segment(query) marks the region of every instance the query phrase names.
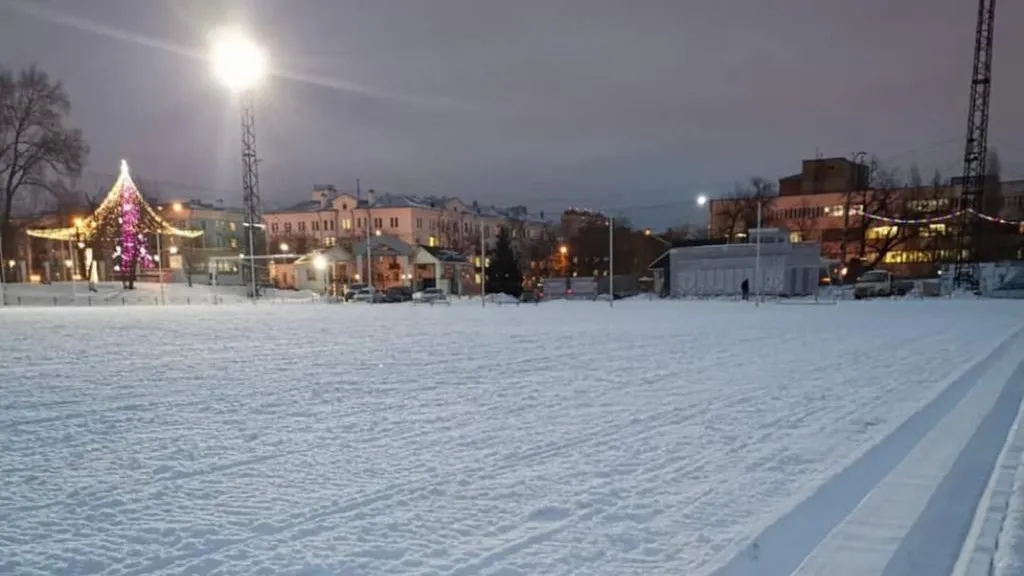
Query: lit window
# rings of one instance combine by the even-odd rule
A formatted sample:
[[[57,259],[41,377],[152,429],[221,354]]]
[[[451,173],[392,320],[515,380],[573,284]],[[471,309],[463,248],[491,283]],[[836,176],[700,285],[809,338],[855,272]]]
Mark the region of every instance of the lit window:
[[[229,225],[229,230],[232,232],[236,231],[236,223],[234,222],[230,222]]]
[[[352,227],[352,220],[347,218],[346,219],[342,219],[342,229],[346,230],[350,230]]]
[[[438,241],[437,237],[431,235],[428,239],[428,246],[431,247],[435,247],[438,245]]]
[[[795,231],[789,233],[789,239],[790,243],[798,243],[802,242],[802,235],[799,231]]]

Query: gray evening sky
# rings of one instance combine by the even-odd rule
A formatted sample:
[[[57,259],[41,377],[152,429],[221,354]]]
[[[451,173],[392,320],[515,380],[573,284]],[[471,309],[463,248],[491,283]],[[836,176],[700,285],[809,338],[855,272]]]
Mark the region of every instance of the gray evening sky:
[[[271,52],[277,74],[265,86],[257,116],[262,188],[266,204],[280,205],[305,197],[312,184],[328,183],[351,189],[357,177],[378,191],[451,194],[488,203],[522,204],[552,212],[569,205],[624,211],[637,224],[664,226],[695,218],[691,200],[701,191],[713,195],[728,191],[736,180],[756,175],[774,178],[797,171],[801,158],[869,152],[902,167],[916,161],[928,177],[936,167],[948,175],[960,171],[976,11],[974,0],[308,0],[0,0],[0,65],[17,68],[33,62],[64,82],[72,100],[74,122],[82,126],[92,147],[88,177],[103,184],[124,156],[139,176],[196,197],[240,199],[238,107],[214,81],[201,58],[209,29],[222,22],[244,22]],[[991,134],[1007,175],[1024,175],[1024,81],[1016,57],[1024,52],[1024,2],[998,4]]]

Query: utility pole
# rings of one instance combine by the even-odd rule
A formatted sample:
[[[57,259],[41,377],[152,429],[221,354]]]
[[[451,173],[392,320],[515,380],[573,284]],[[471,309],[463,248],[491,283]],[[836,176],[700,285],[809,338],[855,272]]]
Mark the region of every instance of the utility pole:
[[[858,152],[853,155],[853,160],[855,167],[855,180],[852,187],[848,187],[845,195],[844,212],[844,226],[842,240],[840,249],[841,255],[841,285],[845,285],[848,271],[847,245],[849,241],[850,219],[852,188],[856,188],[859,191],[863,191],[867,184],[862,177],[862,172],[863,162],[866,152]]]
[[[614,224],[614,219],[610,215],[608,220],[609,230],[609,303],[610,307],[614,307]]]
[[[482,212],[478,211],[480,226],[481,250],[480,262],[481,278],[481,299],[482,307],[486,306],[486,242],[486,238],[484,232],[484,227],[483,223]]]

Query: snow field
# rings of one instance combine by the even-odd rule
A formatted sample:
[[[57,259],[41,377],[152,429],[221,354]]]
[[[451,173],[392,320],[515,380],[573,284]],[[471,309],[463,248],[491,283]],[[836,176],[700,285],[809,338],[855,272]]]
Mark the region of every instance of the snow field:
[[[826,306],[750,306],[742,303],[654,301],[527,306],[232,306],[0,309],[0,518],[0,573],[35,574],[539,574],[708,574],[949,386],[950,374],[987,353],[1024,323],[1024,308],[1011,301],[886,301]]]

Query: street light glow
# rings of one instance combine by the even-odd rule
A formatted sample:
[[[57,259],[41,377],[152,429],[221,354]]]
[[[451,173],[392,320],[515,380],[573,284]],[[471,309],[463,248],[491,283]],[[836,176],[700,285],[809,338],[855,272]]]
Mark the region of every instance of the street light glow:
[[[702,207],[706,205],[708,201],[708,197],[704,194],[700,194],[699,196],[698,194],[696,201],[697,205]]]
[[[239,93],[255,88],[265,77],[268,71],[268,60],[265,51],[238,28],[223,28],[215,31],[211,36],[212,44],[210,56],[211,69],[216,78],[232,91]]]
[[[327,260],[322,254],[318,254],[314,257],[313,262],[314,268],[320,271],[326,270],[327,265]]]
[[[282,242],[279,247],[281,253],[287,253],[289,249],[289,245],[286,243]]]

